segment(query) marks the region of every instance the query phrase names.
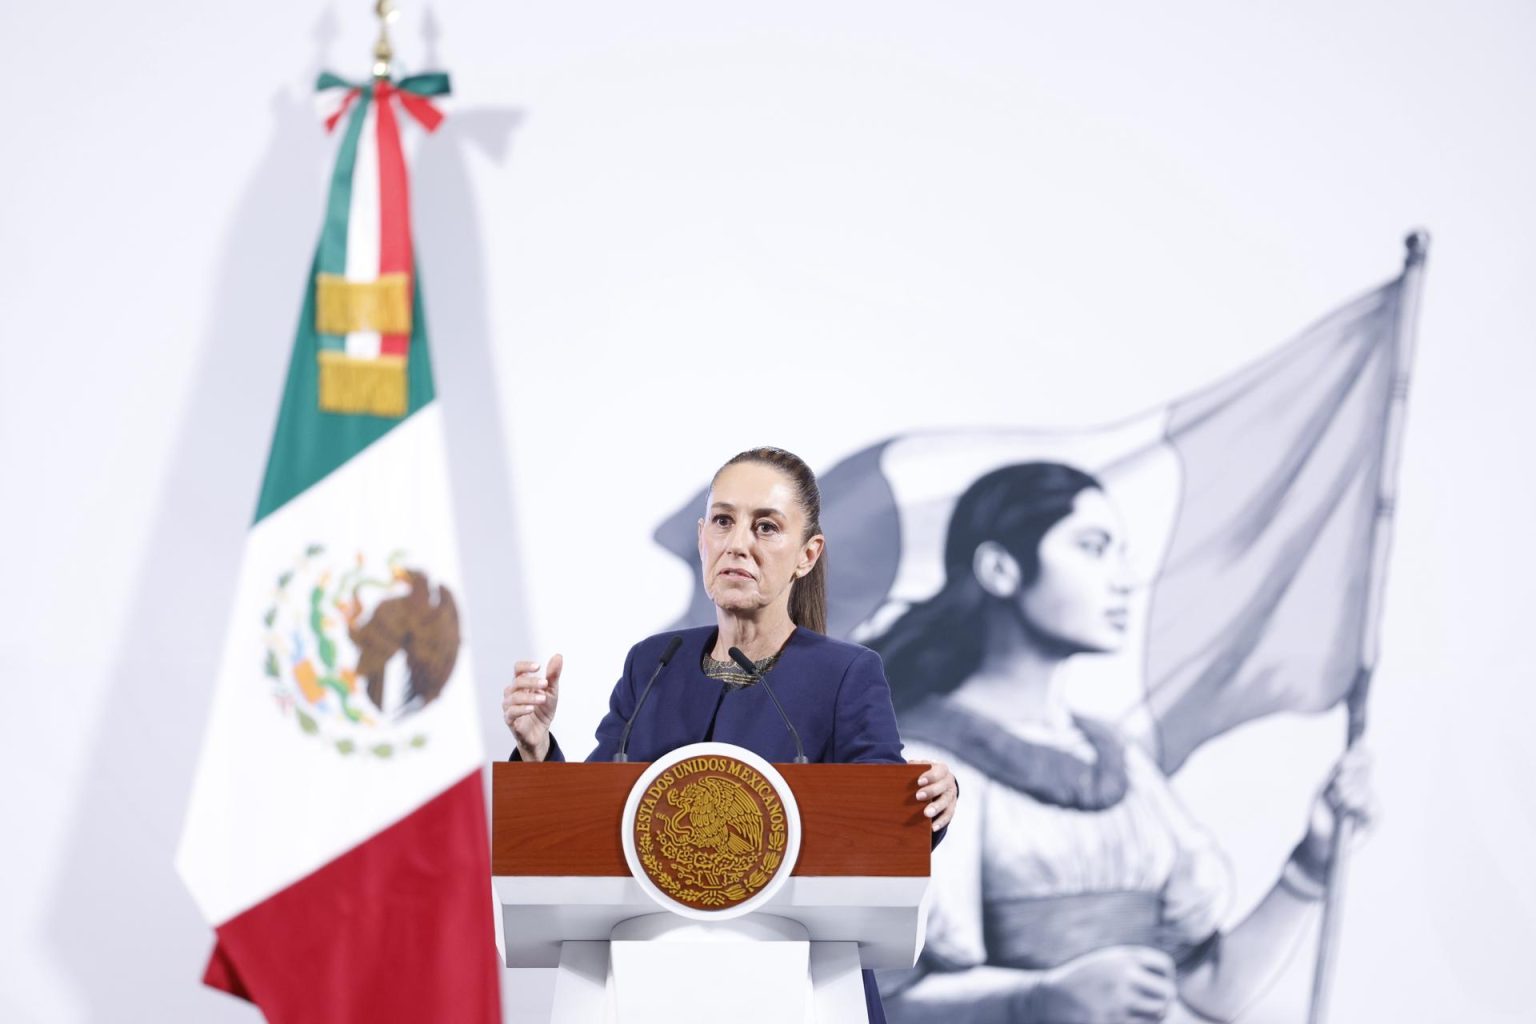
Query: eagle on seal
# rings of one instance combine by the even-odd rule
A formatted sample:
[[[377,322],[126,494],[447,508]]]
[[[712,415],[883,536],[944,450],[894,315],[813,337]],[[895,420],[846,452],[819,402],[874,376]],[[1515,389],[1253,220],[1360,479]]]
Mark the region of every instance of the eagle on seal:
[[[454,668],[460,643],[459,617],[454,596],[446,586],[439,584],[434,588],[422,571],[397,567],[393,571],[394,580],[408,584],[408,593],[380,601],[366,621],[360,623],[361,609],[355,594],[346,611],[348,634],[360,653],[356,673],[367,680],[367,692],[374,705],[383,710],[385,665],[396,654],[404,651],[408,673],[406,697],[398,712],[420,709],[440,695]]]
[[[723,777],[706,776],[667,794],[668,802],[680,809],[666,823],[667,832],[684,845],[706,848],[732,856],[761,850],[763,820],[762,811],[739,784]]]

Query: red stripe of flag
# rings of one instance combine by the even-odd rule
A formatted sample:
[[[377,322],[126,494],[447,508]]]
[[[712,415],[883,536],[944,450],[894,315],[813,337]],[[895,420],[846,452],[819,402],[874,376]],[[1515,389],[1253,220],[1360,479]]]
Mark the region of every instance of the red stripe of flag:
[[[413,301],[411,273],[412,263],[408,187],[398,120],[390,100],[399,94],[388,81],[378,81],[375,86],[377,105],[377,135],[380,207],[380,259],[379,274],[400,273],[406,275],[407,301]],[[409,334],[381,334],[380,355],[407,355],[409,343]]]
[[[220,925],[204,983],[255,1003],[271,1024],[374,1024],[436,1022],[499,1024],[499,958],[494,941],[487,828],[481,776],[477,770],[404,818],[285,889]]]

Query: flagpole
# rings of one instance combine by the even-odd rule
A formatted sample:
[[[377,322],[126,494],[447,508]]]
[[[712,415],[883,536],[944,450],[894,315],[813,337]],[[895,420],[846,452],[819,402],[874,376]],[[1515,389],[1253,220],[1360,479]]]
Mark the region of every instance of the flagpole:
[[[1423,274],[1429,242],[1429,233],[1419,228],[1405,238],[1405,261],[1400,283],[1391,384],[1378,486],[1377,510],[1372,532],[1371,582],[1367,591],[1360,665],[1348,698],[1347,746],[1353,748],[1366,729],[1366,701],[1379,654],[1380,620],[1393,530],[1407,397],[1415,345]],[[1334,974],[1345,893],[1349,852],[1356,825],[1354,816],[1344,816],[1337,821],[1331,850],[1308,1024],[1326,1024],[1327,1004]]]

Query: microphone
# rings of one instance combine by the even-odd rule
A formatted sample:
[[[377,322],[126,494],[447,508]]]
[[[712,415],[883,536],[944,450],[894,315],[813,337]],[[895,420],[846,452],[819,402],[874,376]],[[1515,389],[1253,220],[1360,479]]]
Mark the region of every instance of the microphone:
[[[762,684],[780,715],[793,741],[797,752],[793,763],[808,763],[800,738],[789,717],[768,683],[765,675],[758,672],[753,662],[737,647],[731,647],[728,652],[730,658],[752,678]]]
[[[613,759],[614,762],[628,762],[626,751],[628,737],[639,712],[661,672],[681,646],[683,639],[680,635],[674,635],[670,639],[637,702],[634,710],[626,723],[619,742],[618,750]]]

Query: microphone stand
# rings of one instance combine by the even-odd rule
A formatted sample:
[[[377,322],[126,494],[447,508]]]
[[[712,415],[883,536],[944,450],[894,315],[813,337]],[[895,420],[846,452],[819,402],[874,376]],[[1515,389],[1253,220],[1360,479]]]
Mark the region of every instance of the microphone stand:
[[[626,723],[619,742],[618,749],[613,759],[614,763],[623,763],[629,760],[626,752],[628,738],[642,706],[649,695],[660,674],[682,644],[682,636],[674,635],[669,641],[656,667],[651,675],[638,700],[634,709]]]
[[[761,683],[771,699],[792,738],[796,751],[794,763],[808,763],[799,735],[776,695],[767,681],[766,675],[758,672],[754,663],[737,647],[731,647],[728,652],[732,660],[755,682]]]

